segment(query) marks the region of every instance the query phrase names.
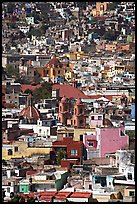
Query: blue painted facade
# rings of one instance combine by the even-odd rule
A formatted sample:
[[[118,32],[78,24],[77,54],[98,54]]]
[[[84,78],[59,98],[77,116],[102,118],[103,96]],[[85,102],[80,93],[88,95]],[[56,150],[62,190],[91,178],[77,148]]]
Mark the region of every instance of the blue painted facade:
[[[135,119],[135,104],[131,104],[131,119]]]

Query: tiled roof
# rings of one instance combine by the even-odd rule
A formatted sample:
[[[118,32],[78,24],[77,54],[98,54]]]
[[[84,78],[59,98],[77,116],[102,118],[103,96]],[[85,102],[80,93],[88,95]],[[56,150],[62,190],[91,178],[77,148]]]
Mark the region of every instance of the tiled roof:
[[[73,192],[73,194],[69,197],[72,198],[87,198],[91,197],[92,193],[88,192]]]
[[[71,195],[71,192],[67,192],[63,191],[65,192],[61,191],[60,193],[59,191],[55,197],[56,200],[63,200],[67,198],[67,197]]]
[[[2,104],[4,108],[8,107],[13,108],[15,107],[15,104],[13,103],[2,103]]]
[[[64,139],[60,141],[56,141],[52,142],[53,146],[58,146],[56,145],[61,146],[62,145],[63,146],[67,146],[67,145],[72,143],[75,144],[73,143],[79,144],[77,143],[81,144],[84,142],[80,141],[75,141],[71,138],[62,138]]]
[[[58,67],[56,66],[62,67],[63,65],[56,57],[55,55],[46,65],[45,63],[45,67],[52,66]]]
[[[37,88],[40,88],[42,86],[40,84],[36,85],[36,86],[24,84],[21,84],[21,91],[24,92],[25,92],[25,90],[29,89],[33,91],[34,90]]]
[[[68,98],[72,98],[76,99],[80,98],[85,99],[89,99],[90,97],[85,95],[82,91],[68,84],[54,84],[52,87],[52,88],[57,89],[61,90],[60,91],[59,94],[60,92],[60,97],[63,97],[64,95]]]
[[[39,119],[41,116],[39,111],[36,107],[32,106],[28,106],[28,107],[23,109],[20,113],[21,116],[25,116],[25,117],[30,119],[31,118]]]
[[[92,99],[98,99],[104,95],[89,95],[89,98]],[[112,98],[115,96],[115,97],[120,95],[106,95],[105,94],[105,98],[106,98],[110,101],[112,101]]]

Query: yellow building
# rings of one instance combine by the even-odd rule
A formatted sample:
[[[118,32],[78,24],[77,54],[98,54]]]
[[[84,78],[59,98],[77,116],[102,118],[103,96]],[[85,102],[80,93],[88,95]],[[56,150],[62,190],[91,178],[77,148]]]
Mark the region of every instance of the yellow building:
[[[96,8],[92,10],[93,17],[94,16],[102,16],[107,9],[108,2],[96,2]]]
[[[80,141],[80,135],[84,134],[86,132],[95,132],[96,130],[96,128],[94,127],[90,128],[74,128],[74,141]]]
[[[128,187],[124,189],[124,196],[135,196],[135,187],[133,186],[128,186]]]
[[[74,77],[75,77],[74,72],[70,71],[67,71],[65,74],[65,79],[69,82],[71,82]]]
[[[34,147],[28,147],[28,143],[24,141],[16,141],[12,143],[13,144],[7,145],[3,144],[2,151],[2,159],[9,160],[12,158],[19,158],[26,157],[30,157],[34,154],[49,154],[51,149],[50,147],[44,147],[40,148]]]
[[[121,65],[120,63],[114,66],[116,76],[118,74],[123,74],[123,73],[125,70],[125,65]]]
[[[51,60],[46,64],[45,65],[44,67],[36,68],[35,69],[40,75],[43,79],[47,78],[48,77],[51,81],[55,82],[53,81],[58,77],[64,77],[66,73],[66,72],[70,72],[71,70],[71,66],[67,65],[66,63],[60,62],[58,58],[55,56],[53,56]]]

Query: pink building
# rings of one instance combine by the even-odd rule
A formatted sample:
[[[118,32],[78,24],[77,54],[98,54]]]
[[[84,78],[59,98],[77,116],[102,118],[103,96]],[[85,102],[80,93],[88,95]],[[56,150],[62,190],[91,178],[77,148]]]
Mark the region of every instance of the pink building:
[[[129,142],[129,138],[128,136],[124,134],[124,127],[116,127],[118,128],[112,127],[105,127],[103,128],[96,128],[96,132],[95,133],[87,134],[89,135],[85,134],[83,136],[83,142],[86,149],[87,155],[87,159],[90,159],[98,157],[105,157],[106,154],[116,152],[116,150],[118,150],[122,148],[128,148]]]
[[[103,121],[104,117],[103,114],[95,113],[91,113],[89,116],[89,123],[90,127],[96,126],[95,127],[97,126],[99,127],[103,126]]]
[[[116,128],[112,127],[113,128],[101,128],[100,131],[100,157],[105,157],[106,152],[107,153],[111,153],[116,152],[116,150],[123,148],[128,148],[129,142],[129,138],[128,136],[124,134],[124,127],[120,127]]]

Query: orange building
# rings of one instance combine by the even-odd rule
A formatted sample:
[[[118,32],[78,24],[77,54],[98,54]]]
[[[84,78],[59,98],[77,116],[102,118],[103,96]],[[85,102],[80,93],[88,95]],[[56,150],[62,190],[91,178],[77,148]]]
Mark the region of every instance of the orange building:
[[[96,8],[97,9],[93,10],[93,16],[102,16],[107,9],[108,2],[96,2]]]
[[[72,119],[72,125],[75,127],[85,127],[86,123],[85,107],[85,104],[80,100],[82,99],[78,99],[74,106],[74,113]]]
[[[64,78],[66,73],[71,71],[71,67],[67,64],[63,62],[60,62],[58,58],[54,55],[50,61],[46,64],[45,65],[45,66],[40,68],[36,68],[37,72],[41,75],[42,78],[46,78],[50,79],[53,83],[58,79],[62,77],[63,80]],[[60,80],[59,82],[61,82]]]
[[[85,104],[80,100],[82,99],[78,99],[74,105],[74,111],[73,115],[70,111],[70,103],[66,97],[64,96],[61,100],[60,104],[59,105],[59,112],[58,119],[62,124],[67,125],[71,125],[75,127],[85,127],[86,123],[85,106]]]

